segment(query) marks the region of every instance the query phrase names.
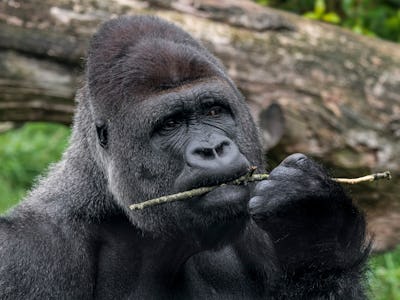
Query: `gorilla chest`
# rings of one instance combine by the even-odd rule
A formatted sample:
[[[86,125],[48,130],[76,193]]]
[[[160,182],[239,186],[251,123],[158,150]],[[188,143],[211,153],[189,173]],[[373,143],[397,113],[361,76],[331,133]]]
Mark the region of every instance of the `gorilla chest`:
[[[236,256],[232,250],[228,247],[217,252],[203,253],[195,257],[186,264],[184,269],[182,281],[183,285],[181,294],[183,299],[258,299],[266,296],[266,292],[264,288],[266,282],[262,277],[253,272],[244,264]]]
[[[132,248],[123,250],[121,245],[117,248],[103,249],[99,262],[96,284],[95,299],[217,299],[226,298],[233,299],[260,298],[263,293],[263,282],[248,271],[235,256],[230,249],[225,249],[218,252],[199,254],[191,258],[178,268],[166,266],[163,259],[150,261],[142,260]]]

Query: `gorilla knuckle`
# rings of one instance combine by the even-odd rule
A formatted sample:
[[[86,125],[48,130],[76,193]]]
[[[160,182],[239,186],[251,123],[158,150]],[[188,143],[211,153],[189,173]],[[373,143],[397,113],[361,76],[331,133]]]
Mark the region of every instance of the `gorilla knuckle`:
[[[250,199],[248,205],[250,214],[252,215],[256,215],[262,212],[263,208],[264,208],[266,199],[262,196],[255,196]]]
[[[269,176],[269,180],[274,180],[284,182],[292,181],[297,178],[301,178],[303,175],[303,170],[299,168],[297,168],[283,164],[280,164],[279,166],[272,170]]]
[[[256,184],[256,185],[254,189],[254,193],[257,195],[262,195],[271,188],[272,182],[271,180],[263,180]]]
[[[305,155],[301,153],[296,153],[289,156],[283,160],[282,165],[290,167],[299,167],[303,166],[309,162],[310,162],[310,159]]]

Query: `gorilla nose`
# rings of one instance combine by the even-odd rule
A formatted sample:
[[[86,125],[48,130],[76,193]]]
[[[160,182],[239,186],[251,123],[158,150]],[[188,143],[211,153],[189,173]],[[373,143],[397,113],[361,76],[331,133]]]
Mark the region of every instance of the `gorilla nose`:
[[[226,137],[213,135],[206,141],[199,141],[197,140],[193,141],[188,145],[186,153],[186,161],[188,165],[194,168],[213,170],[223,168],[227,168],[235,162],[241,155],[239,149],[233,141]]]
[[[231,146],[232,144],[228,141],[224,141],[214,146],[208,146],[203,147],[201,146],[197,147],[193,150],[191,154],[191,158],[197,160],[197,159],[204,160],[211,160],[220,158],[221,159],[230,155],[231,153]]]
[[[215,185],[232,180],[239,176],[244,175],[248,170],[250,164],[246,157],[241,153],[236,143],[226,136],[216,134],[212,134],[207,140],[201,137],[191,140],[187,146],[184,153],[185,166],[182,172],[177,179],[175,183],[175,190],[179,192],[203,186],[210,186]]]

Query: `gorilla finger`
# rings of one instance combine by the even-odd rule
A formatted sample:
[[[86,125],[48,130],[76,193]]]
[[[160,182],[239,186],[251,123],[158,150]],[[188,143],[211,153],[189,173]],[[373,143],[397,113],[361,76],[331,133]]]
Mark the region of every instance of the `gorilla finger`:
[[[279,166],[283,166],[285,167],[299,169],[309,174],[318,175],[327,175],[325,169],[319,164],[312,159],[300,153],[296,153],[285,158]]]
[[[264,197],[260,196],[256,196],[251,198],[248,204],[249,213],[252,215],[262,213],[263,209],[263,206],[265,206],[266,199]]]
[[[258,182],[255,187],[253,193],[254,191],[254,195],[263,195],[271,186],[271,180],[263,180],[259,182]]]
[[[305,155],[301,153],[296,153],[291,155],[286,158],[281,162],[280,166],[284,166],[290,168],[300,168],[306,166],[308,162],[310,159]]]
[[[281,208],[289,204],[293,200],[289,197],[288,199],[285,194],[281,193],[277,190],[273,192],[267,194],[263,196],[255,196],[250,199],[248,205],[248,209],[251,216],[262,214],[267,215],[273,214]]]
[[[279,166],[272,170],[269,175],[269,180],[284,181],[288,180],[288,178],[299,177],[303,176],[303,171],[299,169],[296,168],[279,165]]]

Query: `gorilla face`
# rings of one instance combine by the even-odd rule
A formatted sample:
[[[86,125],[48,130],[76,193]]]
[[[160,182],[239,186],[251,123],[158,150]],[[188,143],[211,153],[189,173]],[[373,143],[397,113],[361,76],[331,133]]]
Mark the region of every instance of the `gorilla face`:
[[[216,185],[233,179],[245,173],[249,167],[249,162],[239,149],[236,141],[237,125],[228,102],[225,98],[226,92],[213,90],[213,92],[205,93],[198,95],[190,95],[190,99],[173,100],[175,107],[167,114],[161,115],[152,132],[150,141],[154,150],[166,153],[170,160],[176,159],[176,164],[182,164],[173,184],[174,191],[178,192],[202,186]]]
[[[208,52],[183,31],[169,23],[153,18],[129,18],[107,23],[93,39],[88,62],[88,86],[90,97],[91,117],[94,125],[92,131],[97,137],[94,153],[108,180],[108,187],[115,200],[126,212],[133,223],[144,231],[159,236],[190,237],[198,243],[213,245],[229,238],[231,232],[237,232],[237,226],[242,227],[247,218],[247,203],[249,196],[248,186],[223,186],[201,197],[152,207],[142,211],[129,211],[130,204],[202,186],[212,186],[231,180],[247,173],[250,165],[261,167],[261,152],[256,130],[242,97],[221,66]]]

